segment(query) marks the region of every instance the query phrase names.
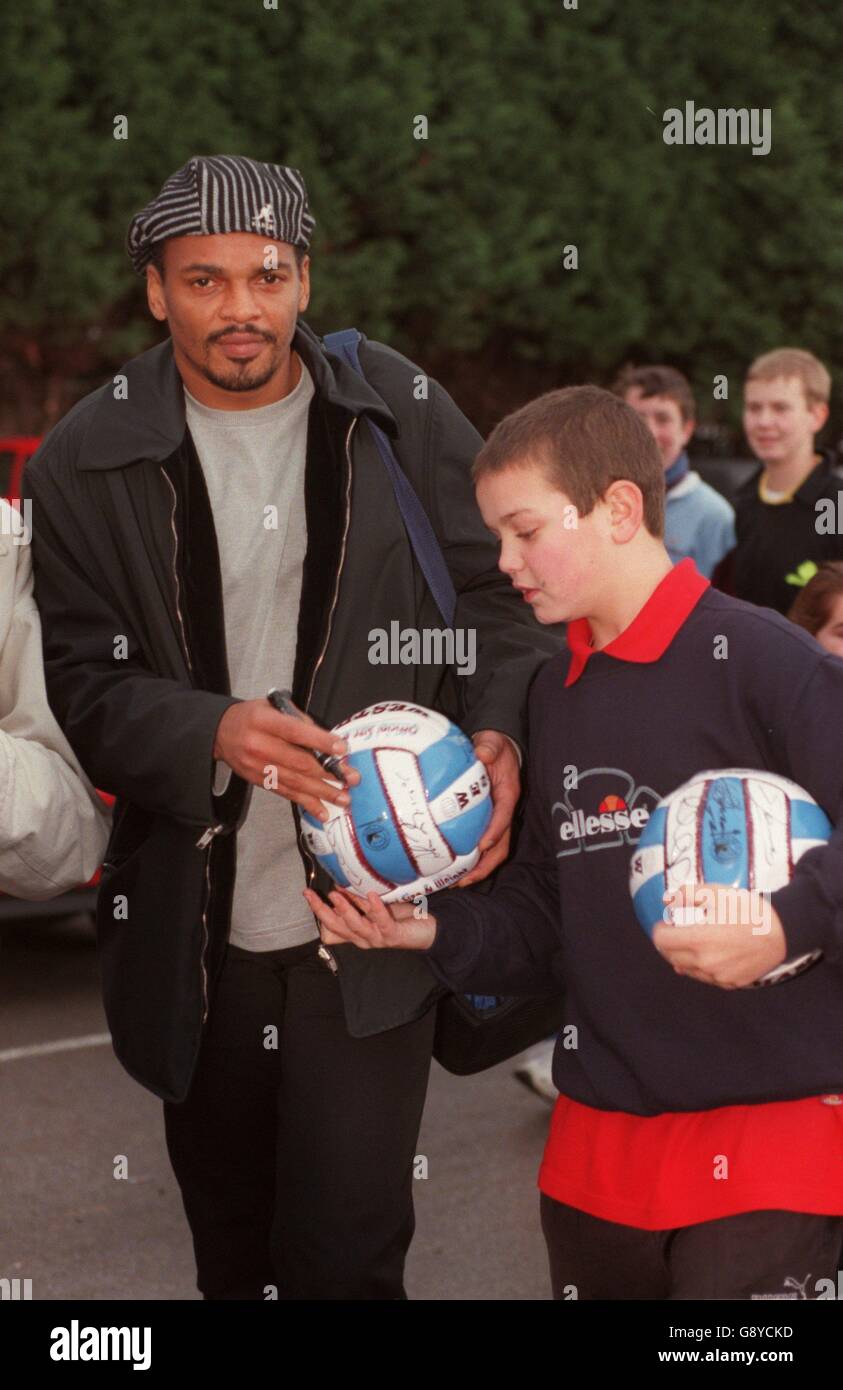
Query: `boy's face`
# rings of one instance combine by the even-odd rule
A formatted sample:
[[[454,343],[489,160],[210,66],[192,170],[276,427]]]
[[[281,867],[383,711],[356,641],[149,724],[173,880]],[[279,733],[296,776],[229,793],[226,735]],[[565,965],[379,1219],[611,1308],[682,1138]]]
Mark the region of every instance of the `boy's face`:
[[[634,386],[625,391],[623,398],[647,424],[659,449],[664,469],[669,469],[687,445],[694,431],[695,421],[684,421],[678,402],[669,397],[661,395],[644,396],[641,386]]]
[[[750,447],[759,460],[767,464],[783,463],[813,450],[813,438],[828,418],[828,406],[821,402],[809,403],[801,380],[797,377],[779,377],[768,380],[747,381],[744,392],[743,426]]]
[[[480,477],[476,486],[477,502],[486,525],[501,541],[500,569],[507,574],[543,625],[587,616],[605,568],[603,564],[608,527],[606,503],[599,502],[587,517],[579,516],[569,497],[550,484],[540,463],[529,461]]]

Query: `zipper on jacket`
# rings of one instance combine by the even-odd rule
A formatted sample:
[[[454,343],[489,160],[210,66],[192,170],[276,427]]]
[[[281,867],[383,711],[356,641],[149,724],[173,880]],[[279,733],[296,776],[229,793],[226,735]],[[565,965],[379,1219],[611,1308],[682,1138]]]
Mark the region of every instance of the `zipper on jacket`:
[[[308,887],[314,891],[316,868],[313,859],[302,838],[300,821],[297,809],[293,802],[294,818],[296,823],[298,843],[301,852],[307,859],[309,866],[307,873]],[[338,974],[338,968],[334,956],[321,939],[317,953],[334,975]]]
[[[176,610],[179,623],[183,651],[191,677],[194,673],[187,642],[186,634],[180,602],[180,587],[178,573],[178,536],[176,526],[177,492],[165,468],[161,464],[161,472],[166,480],[172,494],[171,525],[173,540],[173,558],[172,569],[174,582]],[[206,956],[209,936],[207,922],[207,912],[210,896],[210,848],[206,856],[205,877],[202,912],[202,946],[200,952],[200,965],[202,982],[203,1013],[201,1027],[206,1022],[209,1007],[207,981]],[[219,833],[224,827],[220,825],[206,829],[196,846],[204,850],[210,845],[215,834]]]
[[[350,423],[345,440],[345,448],[347,467],[344,525],[339,563],[331,606],[329,612],[325,637],[321,651],[312,671],[305,703],[305,712],[307,712],[312,694],[316,676],[325,654],[330,637],[334,612],[338,598],[341,574],[344,563],[350,519],[350,500],[352,476],[352,463],[350,447],[351,438],[359,417],[354,417]],[[334,956],[321,940],[317,953],[334,975],[338,974],[338,968]],[[301,840],[301,834],[299,825],[299,841],[303,852],[310,864],[308,875],[308,887],[313,889],[316,876],[316,868],[314,860]]]
[[[188,640],[186,636],[184,618],[181,611],[181,588],[178,581],[178,532],[175,528],[175,507],[177,507],[177,498],[171,477],[161,463],[161,471],[167,479],[167,483],[172,494],[172,511],[170,515],[170,526],[172,533],[172,580],[175,586],[175,613],[177,613],[179,630],[181,630],[181,643],[188,669],[193,675],[193,665],[188,648]],[[223,834],[225,827],[223,821],[218,821],[217,825],[207,827],[196,842],[196,849],[207,849],[215,835]]]
[[[335,959],[333,955],[321,940],[316,954],[326,963],[332,974],[338,975],[338,968]]]
[[[161,472],[168,484],[172,493],[171,527],[173,538],[173,574],[175,589],[175,598],[176,608],[181,634],[183,652],[192,677],[193,667],[188,648],[185,629],[180,604],[180,587],[178,575],[178,537],[175,523],[177,500],[176,489],[162,464]]]
[[[352,465],[350,449],[350,442],[353,431],[358,422],[358,417],[354,417],[350,423],[345,442],[347,469],[344,528],[342,539],[340,558],[331,605],[329,612],[325,638],[321,651],[312,671],[305,703],[305,712],[309,712],[308,707],[312,694],[316,675],[324,657],[330,637],[334,611],[337,603],[341,574],[344,563],[350,519],[350,497],[352,477]]]
[[[208,940],[207,915],[207,909],[210,898],[211,885],[210,880],[210,864],[211,852],[209,848],[205,861],[205,888],[202,914],[203,942],[200,954],[200,965],[202,980],[203,1012],[200,1027],[204,1026],[208,1016],[209,1007],[206,959]]]
[[[211,843],[215,836],[221,833],[225,828],[224,823],[219,823],[213,826],[209,826],[203,833],[199,840],[196,841],[196,847],[203,850]]]

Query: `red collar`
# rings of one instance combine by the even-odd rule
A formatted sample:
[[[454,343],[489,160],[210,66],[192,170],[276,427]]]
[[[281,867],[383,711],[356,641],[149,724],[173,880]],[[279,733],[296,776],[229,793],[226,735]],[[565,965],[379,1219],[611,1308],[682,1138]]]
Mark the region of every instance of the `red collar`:
[[[602,649],[601,653],[626,661],[644,663],[656,661],[663,655],[678,631],[710,584],[697,570],[691,558],[685,558],[672,568],[655,589],[627,628]],[[572,685],[582,673],[589,658],[596,652],[590,645],[592,634],[588,619],[582,618],[568,622],[566,640],[572,656],[565,682],[566,687]]]

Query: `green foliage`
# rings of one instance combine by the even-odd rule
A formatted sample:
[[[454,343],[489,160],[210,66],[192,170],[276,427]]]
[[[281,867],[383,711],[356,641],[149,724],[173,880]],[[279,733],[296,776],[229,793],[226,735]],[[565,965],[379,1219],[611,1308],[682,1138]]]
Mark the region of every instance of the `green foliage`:
[[[572,11],[560,0],[403,0],[304,0],[267,10],[261,0],[182,0],[149,8],[122,0],[21,0],[7,12],[0,68],[4,134],[0,176],[0,325],[16,339],[67,350],[97,334],[103,362],[149,337],[142,292],[122,249],[128,218],[191,153],[237,152],[293,164],[305,174],[315,216],[313,325],[320,330],[352,323],[424,361],[448,354],[503,356],[555,369],[559,380],[605,379],[623,360],[668,360],[690,371],[708,393],[715,372],[738,380],[749,357],[784,341],[806,346],[843,369],[843,177],[833,138],[841,127],[843,93],[830,61],[843,43],[843,10],[773,0],[583,1]],[[747,147],[666,146],[663,112],[690,99],[699,106],[772,108],[772,151],[755,157]],[[578,247],[578,270],[563,269],[563,248]],[[118,115],[128,117],[128,140],[112,138]],[[428,118],[428,139],[412,137],[417,116]]]

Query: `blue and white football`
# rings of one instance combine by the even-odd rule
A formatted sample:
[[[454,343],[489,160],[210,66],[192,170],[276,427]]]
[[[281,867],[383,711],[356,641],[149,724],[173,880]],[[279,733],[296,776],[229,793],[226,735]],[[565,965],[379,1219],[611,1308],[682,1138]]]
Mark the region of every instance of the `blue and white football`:
[[[805,790],[780,775],[755,769],[726,769],[700,773],[660,801],[644,827],[631,860],[629,885],[636,917],[650,936],[664,919],[663,893],[689,883],[709,882],[770,894],[790,882],[795,864],[806,851],[829,841],[833,828],[824,811]],[[758,985],[776,983],[800,973],[822,955],[818,950],[786,961],[754,982]]]
[[[469,738],[443,715],[410,702],[387,701],[365,708],[334,727],[333,732],[348,742],[347,762],[361,773],[360,783],[348,788],[351,804],[347,808],[323,801],[330,818],[323,822],[303,811],[302,834],[308,849],[337,884],[362,896],[373,890],[389,903],[449,888],[478,862],[478,843],[492,818],[490,779]]]

